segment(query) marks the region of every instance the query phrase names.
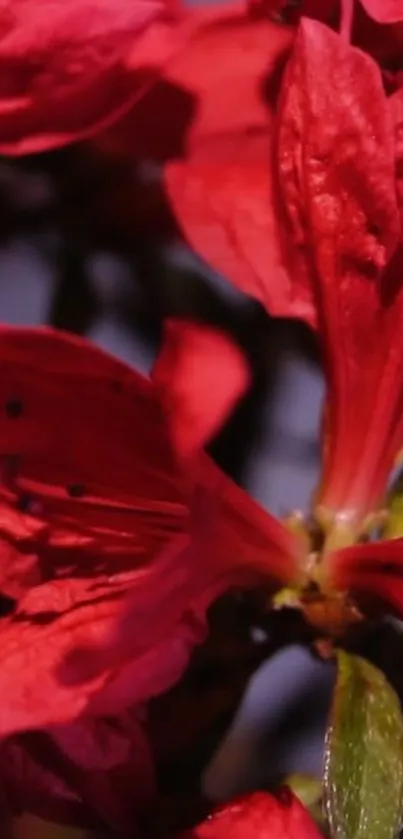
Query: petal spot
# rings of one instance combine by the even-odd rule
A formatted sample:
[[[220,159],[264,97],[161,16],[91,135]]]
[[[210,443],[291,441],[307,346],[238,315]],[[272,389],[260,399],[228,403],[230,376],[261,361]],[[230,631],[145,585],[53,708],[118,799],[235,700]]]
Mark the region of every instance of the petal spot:
[[[22,415],[24,406],[23,407],[23,403],[20,399],[11,399],[6,402],[5,406],[5,410],[8,417],[12,419],[17,419]]]
[[[84,496],[85,494],[85,487],[81,484],[70,484],[67,488],[67,492],[70,497],[75,498],[80,498]]]

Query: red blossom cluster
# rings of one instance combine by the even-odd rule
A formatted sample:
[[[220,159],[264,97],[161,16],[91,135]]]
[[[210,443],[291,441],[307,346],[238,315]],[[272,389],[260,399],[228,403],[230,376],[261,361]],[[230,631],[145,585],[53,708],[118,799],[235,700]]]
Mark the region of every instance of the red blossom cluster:
[[[164,188],[186,239],[206,261],[275,316],[299,317],[317,332],[322,346],[328,386],[323,425],[323,468],[311,512],[323,530],[323,551],[313,564],[308,529],[291,528],[262,509],[212,462],[203,449],[249,387],[249,367],[240,349],[221,331],[188,322],[168,321],[160,355],[149,380],[80,339],[50,330],[3,328],[0,333],[0,591],[16,605],[0,622],[0,803],[3,811],[24,809],[57,821],[84,824],[87,812],[123,835],[133,835],[157,793],[153,748],[148,732],[148,702],[181,679],[195,647],[207,638],[206,610],[219,595],[233,588],[264,587],[270,594],[288,585],[302,593],[314,583],[323,598],[376,598],[403,616],[403,539],[365,540],[383,502],[390,473],[403,445],[403,285],[403,184],[403,2],[399,0],[300,0],[262,0],[190,10],[159,0],[2,0],[0,7],[0,151],[10,156],[38,152],[86,139],[92,149],[135,160],[146,155],[163,163]],[[229,806],[192,831],[194,839],[248,836],[252,839],[315,839],[318,830],[295,798],[277,798],[261,793]]]

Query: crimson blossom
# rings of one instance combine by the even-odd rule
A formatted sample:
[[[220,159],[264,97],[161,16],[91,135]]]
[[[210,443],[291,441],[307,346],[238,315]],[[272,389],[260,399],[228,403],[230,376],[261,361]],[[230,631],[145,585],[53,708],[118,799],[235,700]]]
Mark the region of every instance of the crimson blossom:
[[[206,609],[225,590],[263,585],[270,592],[293,580],[297,573],[298,540],[257,505],[201,452],[201,447],[248,385],[248,369],[240,351],[220,332],[192,324],[171,322],[167,327],[164,348],[151,381],[81,339],[48,329],[1,328],[0,335],[2,427],[0,506],[1,547],[0,588],[10,612],[1,619],[0,683],[3,697],[0,707],[2,813],[28,811],[62,823],[108,827],[133,836],[135,822],[157,796],[153,749],[148,732],[148,700],[167,690],[183,675],[194,647],[206,640]],[[200,407],[200,383],[209,391],[221,378],[216,402],[202,414]]]
[[[320,22],[304,17],[300,22],[296,34],[280,24],[271,24],[271,37],[266,32],[266,68],[251,64],[247,84],[249,111],[241,104],[235,123],[225,131],[203,118],[216,94],[210,87],[201,98],[201,107],[189,132],[186,156],[165,166],[165,180],[170,198],[188,241],[209,263],[265,306],[272,315],[300,318],[317,331],[323,348],[328,388],[323,421],[323,462],[321,478],[312,505],[313,516],[322,531],[322,548],[308,549],[304,568],[308,579],[327,599],[344,590],[359,602],[362,595],[388,600],[390,608],[403,612],[403,591],[400,580],[403,542],[392,540],[356,546],[386,520],[383,508],[388,479],[403,443],[401,315],[402,311],[402,201],[401,170],[402,96],[400,88],[388,96],[379,66],[368,54],[349,44],[347,29],[341,22],[341,36]],[[399,4],[384,5],[391,23],[401,18]],[[377,17],[376,4],[366,4],[367,11]],[[232,25],[235,13],[228,10],[228,29]],[[241,28],[246,45],[248,28]],[[250,31],[259,24],[253,19]]]
[[[220,392],[221,414],[236,397],[247,376],[241,352],[227,343],[221,334],[184,324],[171,324],[164,352],[155,369],[154,383],[79,338],[45,329],[3,328],[0,334],[3,407],[1,509],[1,592],[15,599],[15,608],[2,622],[0,682],[4,685],[0,714],[0,734],[65,721],[81,713],[106,714],[143,701],[169,687],[183,671],[193,645],[205,637],[204,611],[215,597],[230,587],[268,580],[280,585],[297,575],[298,541],[228,478],[196,447],[218,422],[209,412],[203,427],[197,410],[193,435],[189,435],[190,406],[195,403],[194,380],[180,362],[181,352],[186,361],[192,346],[197,364],[210,357],[210,375],[222,375]],[[87,646],[92,650],[88,660],[92,671],[87,687],[76,684]],[[163,408],[169,364],[173,363],[175,403]],[[185,423],[185,454],[178,458],[170,441],[173,422],[179,439]]]

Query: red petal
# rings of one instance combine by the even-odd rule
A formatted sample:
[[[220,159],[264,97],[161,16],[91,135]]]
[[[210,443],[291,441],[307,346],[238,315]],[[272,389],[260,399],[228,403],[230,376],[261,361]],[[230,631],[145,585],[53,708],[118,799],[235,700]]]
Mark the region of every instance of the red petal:
[[[248,388],[250,376],[246,359],[243,353],[230,337],[217,329],[184,321],[173,320],[166,323],[162,351],[153,370],[152,378],[162,396],[166,408],[175,449],[185,458],[195,453],[215,435],[236,404]]]
[[[178,593],[171,609],[164,594],[163,584],[151,573],[138,595],[138,606],[145,619],[144,630],[133,642],[132,647],[117,645],[113,664],[108,645],[104,656],[97,655],[97,641],[100,649],[121,612],[121,603],[113,593],[97,597],[96,585],[89,593],[88,601],[81,604],[77,603],[61,616],[45,610],[31,614],[22,600],[19,610],[13,618],[4,620],[1,629],[2,647],[0,655],[1,665],[0,680],[3,690],[7,690],[7,700],[0,708],[0,730],[2,735],[25,729],[41,727],[70,720],[84,711],[88,714],[102,716],[118,713],[166,689],[178,679],[186,666],[193,646],[205,637],[204,624],[193,616],[193,602],[179,602],[181,593],[193,591],[191,579]],[[76,670],[80,660],[79,652],[72,658],[72,649],[85,650],[93,644],[94,658],[91,667],[98,666],[100,673],[85,685],[60,684],[56,673],[65,659]],[[158,589],[153,591],[154,582],[160,583]],[[165,610],[158,620],[160,609]],[[50,601],[52,592],[48,583]]]
[[[394,611],[403,617],[403,539],[396,539],[373,543],[367,543],[331,553],[325,559],[323,567],[326,581],[334,588],[350,592],[354,595],[364,595],[384,602]]]
[[[298,581],[300,574],[300,560],[304,555],[305,546],[281,522],[261,507],[240,487],[218,469],[207,456],[202,456],[198,464],[198,478],[199,488],[193,508],[196,531],[206,535],[206,523],[208,514],[211,520],[211,541],[223,566],[242,574],[258,574],[279,584],[292,583]]]
[[[247,16],[243,6],[234,5],[221,9],[199,11],[193,39],[189,41],[188,49],[170,65],[169,78],[196,96],[197,112],[188,132],[184,158],[165,167],[165,180],[171,202],[184,233],[191,245],[218,271],[231,280],[241,289],[264,303],[271,312],[280,315],[294,315],[313,322],[314,315],[310,299],[305,289],[295,289],[284,266],[278,240],[272,197],[270,150],[273,116],[273,101],[277,96],[281,71],[294,36],[294,31],[262,19],[257,20]]]
[[[16,155],[35,153],[60,146],[95,132],[125,112],[141,94],[152,78],[152,72],[160,67],[175,48],[174,33],[167,21],[169,6],[157,0],[114,0],[71,0],[67,3],[31,0],[8,0],[2,3],[0,14],[1,45],[0,56],[0,153]]]
[[[329,29],[305,18],[301,25],[293,56],[286,73],[279,123],[278,157],[279,165],[279,187],[288,237],[285,243],[288,253],[293,249],[294,270],[309,277],[317,302],[321,332],[325,347],[329,386],[328,409],[326,414],[325,465],[319,500],[328,511],[343,511],[362,514],[379,500],[395,452],[396,438],[403,430],[396,427],[401,418],[401,345],[397,344],[403,304],[403,296],[399,293],[400,275],[399,263],[392,263],[384,273],[398,240],[399,224],[395,185],[395,152],[393,128],[378,69],[368,56],[351,47]]]
[[[133,835],[136,818],[150,803],[155,791],[153,762],[147,737],[137,715],[130,713],[116,718],[101,720],[78,720],[74,723],[41,731],[26,732],[3,741],[0,747],[0,772],[3,806],[7,813],[29,812],[41,818],[60,824],[68,824],[104,830],[106,826],[116,832]]]
[[[204,610],[216,596],[230,586],[274,580],[276,584],[295,578],[300,547],[282,525],[264,512],[205,458],[201,458],[184,480],[171,452],[162,408],[152,384],[116,360],[78,338],[45,330],[6,329],[0,331],[0,406],[0,434],[3,466],[0,478],[0,530],[4,545],[10,548],[1,552],[3,591],[20,591],[32,586],[20,600],[14,614],[1,622],[0,669],[0,734],[65,721],[85,710],[100,715],[129,707],[166,689],[181,675],[194,645],[205,637]],[[63,673],[68,684],[60,684],[55,673],[66,662]],[[14,558],[30,558],[29,571]],[[75,682],[84,676],[89,680],[85,689]]]
[[[253,793],[217,809],[207,820],[192,830],[189,835],[197,839],[226,839],[230,836],[234,839],[321,839],[321,834],[307,811],[296,797],[288,790],[284,789],[278,797],[261,792]]]
[[[170,446],[164,414],[151,383],[120,362],[80,339],[46,330],[3,328],[0,332],[0,437],[2,441],[0,463],[0,535],[11,547],[26,555],[40,554],[40,580],[70,576],[85,562],[88,578],[130,571],[187,528],[189,485],[180,473]],[[8,589],[12,582],[5,551],[0,568],[0,587]]]
[[[84,561],[88,578],[131,572],[171,541],[189,530],[189,506],[195,476],[182,477],[171,449],[165,415],[154,386],[130,368],[80,338],[46,329],[20,329],[11,327],[0,330],[0,406],[0,431],[2,468],[0,474],[0,530],[3,540],[21,554],[36,555],[40,549],[40,581],[73,577]],[[207,461],[201,481],[208,495],[221,482],[221,497],[245,500],[249,516],[257,506]],[[1,585],[11,575],[4,551]],[[267,517],[264,512],[258,526],[263,527]]]
[[[380,23],[385,24],[392,24],[403,20],[403,0],[361,0],[362,5],[369,16]]]
[[[3,731],[45,724],[47,720],[64,720],[78,713],[87,701],[85,695],[57,687],[53,671],[74,644],[104,636],[120,609],[122,600],[132,583],[163,546],[189,530],[188,485],[180,475],[171,452],[163,413],[152,385],[124,365],[77,338],[44,330],[9,329],[0,331],[1,405],[2,473],[0,487],[0,533],[8,550],[1,553],[2,591],[15,595],[26,585],[38,584],[20,601],[18,613],[2,624],[3,673],[13,708],[3,706]],[[27,580],[16,559],[20,554],[38,557]],[[55,714],[52,708],[52,695],[60,704]]]

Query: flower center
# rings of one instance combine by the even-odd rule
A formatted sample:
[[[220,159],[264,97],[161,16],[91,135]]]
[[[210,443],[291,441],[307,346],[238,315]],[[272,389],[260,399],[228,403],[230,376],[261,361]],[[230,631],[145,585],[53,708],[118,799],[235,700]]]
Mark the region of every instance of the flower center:
[[[303,562],[303,580],[299,586],[294,589],[284,589],[275,598],[275,608],[286,606],[299,609],[309,624],[327,639],[337,639],[344,635],[349,627],[363,620],[364,616],[354,601],[347,592],[341,592],[330,589],[323,582],[322,564],[324,556],[335,550],[351,545],[365,537],[354,532],[349,516],[341,516],[333,522],[331,527],[327,527],[315,518],[305,518],[299,513],[293,513],[287,520],[287,526],[304,539],[306,546],[305,560]]]

